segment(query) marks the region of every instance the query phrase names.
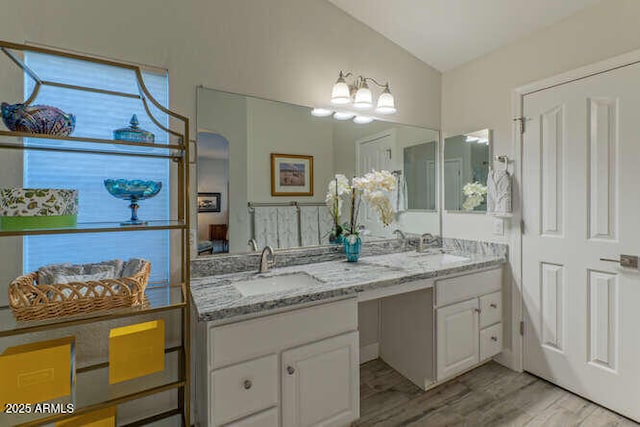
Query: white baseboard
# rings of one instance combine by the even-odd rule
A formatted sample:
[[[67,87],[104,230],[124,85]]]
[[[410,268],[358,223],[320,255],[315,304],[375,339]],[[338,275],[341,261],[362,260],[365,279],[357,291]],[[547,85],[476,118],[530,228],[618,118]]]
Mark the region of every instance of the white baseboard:
[[[379,344],[378,342],[366,345],[360,348],[360,364],[363,364],[369,361],[377,359],[379,356]]]

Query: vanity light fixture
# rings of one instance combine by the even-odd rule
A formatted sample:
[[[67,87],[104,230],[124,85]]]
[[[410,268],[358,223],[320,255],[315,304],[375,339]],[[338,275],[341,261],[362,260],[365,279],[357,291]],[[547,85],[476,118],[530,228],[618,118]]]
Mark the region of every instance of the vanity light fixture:
[[[360,110],[366,110],[370,109],[373,105],[373,95],[366,82],[364,79],[361,87],[357,89],[354,100],[353,105],[354,108]]]
[[[376,112],[382,114],[392,114],[396,112],[395,103],[394,98],[390,91],[388,83],[387,83],[384,90],[381,94],[378,99],[377,105]]]
[[[351,90],[349,86],[346,82],[345,78],[352,73],[348,73],[346,77],[341,70],[340,72],[339,77],[334,85],[332,90],[331,103],[338,105],[350,104],[351,100]]]
[[[377,101],[375,112],[382,114],[392,114],[396,112],[395,101],[390,89],[388,82],[383,84],[373,78],[360,75],[356,77],[350,72],[346,73],[340,71],[339,76],[332,90],[331,103],[338,105],[344,105],[351,104],[352,107],[359,110],[365,110],[372,109],[374,104],[373,99],[373,94],[369,86],[371,83],[383,89]],[[350,77],[354,79],[349,83],[346,79]]]
[[[370,123],[374,120],[372,117],[366,116],[356,116],[353,120],[354,123],[359,124],[366,124]]]
[[[352,119],[353,117],[354,119],[355,114],[348,112],[336,112],[333,114],[333,118],[337,120],[343,121]]]
[[[490,141],[486,138],[482,138],[469,135],[467,135],[465,141],[465,142],[469,143],[488,144],[489,142]]]
[[[316,117],[327,117],[332,115],[333,111],[328,109],[320,108],[314,108],[311,112],[312,115]]]
[[[370,123],[375,120],[372,116],[360,114],[364,111],[374,110],[376,113],[386,115],[395,113],[397,110],[395,106],[395,100],[389,88],[389,83],[382,84],[370,77],[365,77],[361,75],[357,76],[350,72],[346,73],[340,71],[339,76],[332,89],[331,98],[331,103],[338,106],[337,111],[325,108],[313,108],[311,114],[316,117],[328,117],[332,115],[334,119],[342,121],[353,119],[356,124],[365,124]],[[371,83],[383,89],[374,107],[374,97],[369,85]],[[351,76],[351,81],[346,80]]]

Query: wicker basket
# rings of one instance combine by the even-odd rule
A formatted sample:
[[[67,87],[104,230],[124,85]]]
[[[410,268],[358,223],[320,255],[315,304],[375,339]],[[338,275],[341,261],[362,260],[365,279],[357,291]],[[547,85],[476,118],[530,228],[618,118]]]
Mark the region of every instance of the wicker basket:
[[[37,285],[37,271],[17,278],[10,283],[9,290],[9,304],[16,319],[20,321],[38,320],[62,317],[83,313],[142,305],[146,302],[144,294],[150,274],[151,264],[147,261],[138,272],[132,276],[114,279],[104,279],[86,282],[76,282],[65,284]]]

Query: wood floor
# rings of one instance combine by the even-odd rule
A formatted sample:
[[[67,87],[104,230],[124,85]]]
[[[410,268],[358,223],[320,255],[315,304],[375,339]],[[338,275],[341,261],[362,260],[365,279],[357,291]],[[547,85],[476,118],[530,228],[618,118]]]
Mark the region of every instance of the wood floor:
[[[361,366],[361,417],[355,426],[528,426],[557,426],[561,427],[576,426],[592,427],[609,426],[639,426],[633,422],[527,373],[516,373],[492,361],[485,365],[427,392],[421,390],[378,358]]]

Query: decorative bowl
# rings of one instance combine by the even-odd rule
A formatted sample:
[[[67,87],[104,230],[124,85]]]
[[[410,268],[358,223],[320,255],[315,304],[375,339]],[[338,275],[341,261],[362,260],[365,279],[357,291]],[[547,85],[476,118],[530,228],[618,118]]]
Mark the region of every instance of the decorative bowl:
[[[7,230],[17,230],[39,228],[49,228],[70,227],[76,224],[78,209],[78,190],[68,189],[22,188],[2,188],[0,192],[0,228]]]
[[[162,182],[139,180],[113,179],[105,179],[104,185],[108,192],[114,197],[121,199],[130,201],[131,217],[129,221],[123,222],[120,225],[144,225],[148,222],[139,220],[137,215],[137,211],[139,207],[138,201],[151,198],[157,195],[162,188]]]
[[[0,107],[3,121],[9,130],[16,132],[51,135],[58,136],[68,136],[75,130],[75,116],[64,112],[56,107],[43,105],[9,104],[3,102]]]

